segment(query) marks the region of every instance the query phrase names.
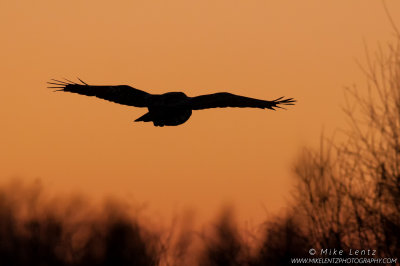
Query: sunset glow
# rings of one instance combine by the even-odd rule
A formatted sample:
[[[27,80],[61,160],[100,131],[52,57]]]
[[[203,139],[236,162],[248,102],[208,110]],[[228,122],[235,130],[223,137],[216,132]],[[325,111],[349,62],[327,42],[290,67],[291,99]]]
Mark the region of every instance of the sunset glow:
[[[394,35],[381,1],[352,0],[328,1],[309,0],[301,1],[182,1],[55,1],[41,0],[37,1],[3,1],[0,5],[2,94],[0,98],[0,162],[0,181],[6,181],[14,177],[24,180],[40,179],[52,194],[81,193],[93,199],[99,199],[111,195],[146,207],[148,212],[167,221],[176,214],[193,209],[199,221],[209,220],[225,205],[233,205],[240,221],[261,222],[271,214],[284,208],[292,190],[292,166],[303,146],[317,146],[322,129],[326,135],[333,135],[335,130],[346,124],[340,107],[344,102],[343,87],[364,83],[364,75],[355,62],[365,60],[366,49],[373,50],[393,39]],[[48,79],[64,77],[75,81],[77,76],[90,84],[128,85],[153,93],[182,91],[191,96],[224,91],[270,101],[281,96],[294,97],[299,102],[287,110],[274,111],[257,109],[222,109],[194,111],[189,121],[178,127],[155,128],[152,124],[134,123],[147,110],[114,104],[92,97],[54,91],[46,88]],[[386,1],[389,10],[396,23],[400,26],[400,1]]]

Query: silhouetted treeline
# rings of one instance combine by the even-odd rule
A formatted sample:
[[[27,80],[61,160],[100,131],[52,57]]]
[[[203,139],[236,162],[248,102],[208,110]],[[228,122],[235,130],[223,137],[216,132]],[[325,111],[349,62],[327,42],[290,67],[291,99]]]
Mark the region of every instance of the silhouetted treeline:
[[[66,265],[75,266],[88,265],[99,266],[108,265],[112,266],[168,265],[280,265],[288,260],[294,255],[303,255],[308,243],[305,238],[298,235],[300,231],[291,219],[278,219],[259,230],[260,236],[244,234],[234,219],[231,208],[224,209],[215,223],[210,226],[208,232],[194,232],[190,225],[190,217],[161,230],[142,219],[140,213],[120,202],[106,202],[100,207],[92,206],[81,197],[61,198],[49,198],[40,183],[28,184],[15,180],[0,187],[0,265],[10,266],[29,265],[35,266],[54,265],[61,266]],[[259,243],[259,238],[264,240]]]
[[[159,265],[161,254],[159,250],[159,235],[149,231],[139,224],[134,217],[129,217],[122,204],[105,204],[103,210],[95,211],[87,206],[83,200],[78,198],[69,200],[63,203],[59,200],[53,202],[43,196],[42,189],[38,183],[27,186],[19,182],[14,181],[0,189],[0,265],[41,265],[128,265]]]

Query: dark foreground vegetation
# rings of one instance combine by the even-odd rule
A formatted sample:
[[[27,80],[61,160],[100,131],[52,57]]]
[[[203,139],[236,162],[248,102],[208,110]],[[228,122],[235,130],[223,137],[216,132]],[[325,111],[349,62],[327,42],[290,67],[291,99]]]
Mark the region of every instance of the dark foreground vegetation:
[[[222,211],[216,223],[204,232],[194,232],[186,220],[168,228],[160,229],[143,218],[139,211],[120,202],[108,201],[100,208],[90,204],[81,197],[74,197],[67,199],[47,197],[40,182],[28,185],[16,180],[0,187],[0,265],[10,266],[15,265],[55,265],[59,266],[68,265],[74,266],[133,265],[283,265],[293,256],[304,257],[306,248],[310,245],[310,240],[305,237],[296,223],[291,218],[277,219],[266,224],[267,231],[257,232],[263,237],[258,237],[250,232],[246,234],[240,231],[229,208]],[[262,240],[261,245],[256,245],[258,240]]]
[[[29,186],[16,182],[3,185],[0,189],[0,265],[42,265],[77,265],[136,265],[242,265],[249,266],[272,265],[288,265],[293,257],[311,257],[308,249],[313,248],[318,252],[323,249],[345,250],[343,257],[349,256],[348,250],[376,250],[376,255],[362,257],[400,257],[400,45],[390,45],[368,58],[367,65],[363,70],[368,81],[366,89],[350,88],[346,89],[347,103],[344,109],[350,123],[340,141],[322,138],[319,150],[306,149],[295,164],[294,173],[296,186],[293,192],[293,201],[285,214],[268,221],[254,232],[245,232],[238,228],[229,210],[224,210],[217,222],[208,233],[196,233],[183,224],[166,229],[159,229],[143,219],[138,213],[120,203],[107,202],[101,209],[91,207],[81,198],[77,197],[67,200],[45,198],[38,183]]]

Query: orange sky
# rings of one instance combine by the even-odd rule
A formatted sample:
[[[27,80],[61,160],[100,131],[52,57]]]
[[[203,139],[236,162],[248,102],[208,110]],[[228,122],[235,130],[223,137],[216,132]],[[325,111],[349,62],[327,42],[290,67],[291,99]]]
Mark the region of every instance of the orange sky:
[[[162,1],[75,1],[32,1],[1,1],[0,6],[0,71],[2,78],[0,102],[0,179],[7,180],[15,175],[25,179],[40,178],[52,191],[67,193],[78,191],[91,196],[115,195],[148,205],[149,211],[167,217],[187,208],[194,208],[199,218],[209,217],[227,203],[233,204],[242,220],[259,221],[267,216],[263,206],[271,213],[284,206],[292,188],[291,167],[302,146],[317,144],[322,127],[330,135],[337,126],[344,126],[340,105],[343,101],[343,86],[355,83],[364,84],[364,79],[354,60],[364,61],[363,39],[374,51],[379,41],[383,45],[394,37],[380,0],[347,0],[323,1],[318,0],[286,1],[253,0],[249,1],[215,0],[191,1],[178,0]],[[132,121],[145,113],[145,109],[127,107],[88,97],[64,93],[52,93],[44,84],[51,78],[73,78],[78,76],[90,84],[128,84],[149,92],[184,91],[188,96],[224,91],[265,99],[287,96],[296,98],[299,104],[286,111],[275,112],[252,109],[220,109],[196,111],[187,123],[177,127],[156,128],[151,125]],[[388,0],[387,4],[396,22],[400,26],[400,1]]]

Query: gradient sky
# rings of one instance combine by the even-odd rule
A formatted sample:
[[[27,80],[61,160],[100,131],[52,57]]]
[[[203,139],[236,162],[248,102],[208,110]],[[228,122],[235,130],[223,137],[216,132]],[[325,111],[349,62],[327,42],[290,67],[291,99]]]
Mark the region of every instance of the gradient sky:
[[[344,86],[356,83],[364,86],[365,80],[354,60],[365,61],[364,41],[371,51],[393,39],[393,32],[383,9],[382,1],[348,0],[322,1],[318,0],[282,1],[251,0],[245,1],[219,0],[188,1],[182,0],[158,1],[133,0],[129,1],[62,1],[39,0],[35,1],[0,1],[0,71],[2,78],[0,102],[0,180],[17,176],[28,180],[39,178],[55,193],[81,192],[94,198],[113,195],[148,205],[149,211],[165,218],[188,208],[194,208],[198,216],[207,219],[227,203],[234,204],[241,219],[259,221],[284,206],[292,188],[292,166],[303,146],[316,146],[323,128],[329,136],[337,126],[345,126],[341,109]],[[282,96],[295,97],[299,104],[288,110],[275,112],[253,109],[220,109],[195,111],[188,122],[178,127],[155,128],[152,124],[132,123],[147,110],[114,104],[103,100],[65,93],[54,93],[46,87],[46,80],[64,77],[72,79],[79,77],[90,84],[127,84],[152,93],[183,90],[188,96],[224,91],[264,99],[272,99]],[[400,1],[388,0],[387,5],[396,23],[400,26]]]

